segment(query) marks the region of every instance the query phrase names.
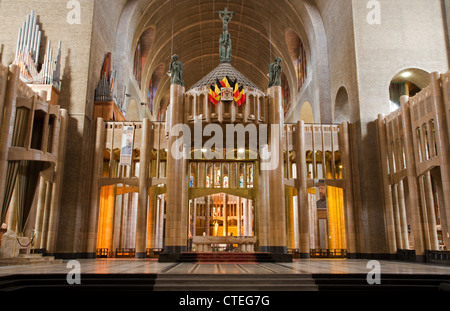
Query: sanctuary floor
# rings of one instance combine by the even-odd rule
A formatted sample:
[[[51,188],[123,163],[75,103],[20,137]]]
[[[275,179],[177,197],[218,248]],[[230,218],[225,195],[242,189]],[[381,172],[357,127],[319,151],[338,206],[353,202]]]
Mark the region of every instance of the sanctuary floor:
[[[81,274],[118,274],[122,273],[133,274],[228,274],[355,274],[368,273],[372,270],[372,266],[368,266],[369,260],[342,259],[305,259],[295,260],[291,263],[161,263],[155,260],[133,259],[79,259]],[[450,266],[397,261],[388,261],[380,260],[380,272],[392,274],[417,274],[450,275]],[[57,274],[68,273],[73,267],[67,259],[58,263],[5,266],[0,266],[0,276],[23,274]]]

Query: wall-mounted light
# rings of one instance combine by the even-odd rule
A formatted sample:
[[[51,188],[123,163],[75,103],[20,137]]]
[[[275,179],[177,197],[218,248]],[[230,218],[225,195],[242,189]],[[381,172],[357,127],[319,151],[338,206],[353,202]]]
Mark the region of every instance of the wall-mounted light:
[[[400,75],[404,78],[408,78],[413,74],[409,71],[407,71],[403,73]]]

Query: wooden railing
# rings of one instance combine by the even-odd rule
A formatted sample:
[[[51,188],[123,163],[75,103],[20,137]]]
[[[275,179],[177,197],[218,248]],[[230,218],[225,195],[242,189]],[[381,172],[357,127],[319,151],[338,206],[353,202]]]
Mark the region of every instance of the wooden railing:
[[[397,252],[398,258],[399,260],[410,261],[415,261],[416,259],[416,255],[415,250],[405,249],[398,249]]]
[[[311,249],[310,252],[310,258],[346,258],[347,254],[347,250],[345,249]]]
[[[426,262],[430,263],[434,263],[450,265],[450,251],[440,251],[426,250]]]
[[[163,251],[163,249],[159,248],[147,248],[146,251],[146,258],[158,258],[159,256]]]
[[[109,256],[109,249],[107,248],[97,248],[96,253],[96,258],[108,258]]]
[[[136,254],[136,252],[134,248],[117,248],[115,253],[115,257],[118,258],[135,258]]]

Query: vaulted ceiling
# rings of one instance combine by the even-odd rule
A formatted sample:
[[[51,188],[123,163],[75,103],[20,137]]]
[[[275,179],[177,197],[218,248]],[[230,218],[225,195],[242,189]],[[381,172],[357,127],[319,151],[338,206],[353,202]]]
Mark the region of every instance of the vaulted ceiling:
[[[184,78],[187,90],[217,66],[219,62],[219,40],[222,29],[222,22],[216,12],[225,8],[236,13],[228,26],[232,41],[232,65],[263,90],[267,89],[269,63],[279,56],[283,58],[283,70],[289,82],[291,89],[296,89],[296,72],[291,57],[286,36],[288,31],[294,31],[303,42],[309,52],[310,38],[315,34],[312,26],[314,22],[308,9],[315,5],[313,0],[236,0],[232,1],[210,0],[129,0],[124,10],[125,21],[128,33],[128,55],[133,55],[139,39],[145,47],[145,62],[142,73],[142,92],[145,92],[151,78],[158,66],[163,64],[167,70],[172,54],[178,54],[184,66]],[[169,88],[169,78],[165,73],[161,78],[156,100],[161,100]]]

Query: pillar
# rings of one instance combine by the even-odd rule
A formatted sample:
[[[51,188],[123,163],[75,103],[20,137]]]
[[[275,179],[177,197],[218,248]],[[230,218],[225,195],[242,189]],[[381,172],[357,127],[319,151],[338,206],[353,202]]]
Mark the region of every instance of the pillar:
[[[352,173],[353,175],[351,156],[349,122],[343,122],[341,130],[339,134],[340,149],[343,168],[344,190],[344,211],[346,235],[347,254],[353,254],[357,253],[357,244],[355,224],[354,199],[353,198],[353,182]]]
[[[170,89],[170,93],[169,116],[168,120],[170,137],[169,136],[167,163],[167,194],[166,217],[166,226],[164,256],[165,259],[177,259],[180,253],[187,250],[187,212],[188,205],[187,196],[187,183],[183,181],[188,178],[187,174],[183,175],[186,171],[185,167],[186,163],[185,157],[180,158],[174,156],[172,147],[178,138],[172,131],[173,126],[184,123],[184,101],[184,87],[177,84],[171,84]]]
[[[297,177],[297,181],[296,185],[297,189],[297,200],[299,223],[299,252],[301,258],[310,258],[310,229],[307,186],[307,177],[306,154],[304,136],[305,138],[304,125],[304,121],[299,121],[296,126],[295,143]]]
[[[261,164],[257,163],[258,175],[258,191],[256,199],[256,207],[255,211],[256,213],[256,235],[258,242],[260,252],[269,252],[269,216],[270,218],[269,209],[269,190],[270,186],[269,181],[269,174],[267,170],[261,170]],[[245,225],[245,217],[243,207],[241,203],[243,199],[239,197],[239,205],[242,210],[242,217]],[[244,236],[246,235],[244,230],[243,232]]]
[[[249,236],[248,221],[249,216],[248,213],[248,201],[247,199],[243,199],[242,201],[243,215],[243,228],[244,236]]]
[[[400,215],[401,237],[402,241],[402,245],[404,249],[409,249],[409,248],[408,225],[406,212],[405,197],[404,191],[403,180],[400,180],[398,184],[398,198]]]
[[[88,218],[89,219],[87,237],[86,252],[91,253],[96,253],[97,241],[98,227],[99,209],[101,189],[99,185],[99,180],[102,176],[103,172],[103,161],[105,146],[105,141],[106,133],[105,124],[102,118],[98,118],[96,121],[96,132],[94,152],[92,184],[92,188],[90,206]]]
[[[420,204],[422,215],[421,219],[422,225],[424,231],[425,247],[427,250],[431,249],[430,238],[430,231],[428,219],[428,213],[426,197],[425,193],[424,176],[422,175],[418,177],[419,184]]]
[[[430,237],[430,250],[438,250],[439,246],[437,237],[436,220],[435,212],[434,197],[432,188],[431,175],[429,171],[427,171],[424,176],[425,195],[427,212],[428,220],[428,227],[430,231],[429,235]]]
[[[284,112],[282,106],[282,91],[281,86],[273,86],[268,89],[269,105],[269,111],[270,135],[269,148],[272,157],[276,156],[276,168],[274,167],[268,171],[270,191],[269,194],[269,203],[270,217],[269,221],[270,243],[270,252],[283,254],[287,253],[286,213],[284,187],[284,169],[283,146],[282,144],[284,132]]]
[[[223,236],[228,236],[228,209],[227,211],[228,205],[228,196],[229,195],[225,194],[223,196]]]
[[[396,254],[398,246],[396,238],[395,215],[394,210],[394,206],[392,190],[388,173],[389,171],[389,165],[392,171],[392,159],[387,155],[390,154],[388,148],[386,128],[386,124],[384,122],[384,117],[380,113],[377,120],[378,136],[378,140],[380,156],[381,160],[380,166],[382,173],[383,192],[384,202],[384,212],[387,240],[388,253],[392,254]]]
[[[147,226],[154,226],[151,218],[149,221],[147,217],[152,218],[153,213],[153,204],[149,204],[149,187],[148,182],[149,176],[150,148],[151,128],[149,119],[146,118],[142,121],[140,154],[139,177],[139,194],[137,214],[136,233],[136,258],[144,258],[146,253],[147,230]],[[149,229],[149,233],[153,232]],[[149,225],[148,221],[151,222]]]
[[[401,229],[400,214],[398,196],[398,186],[399,185],[395,184],[391,186],[391,191],[393,204],[394,216],[395,239],[397,247],[397,248],[401,249],[405,249],[404,248],[401,237]]]
[[[57,162],[55,167],[54,176],[49,214],[46,250],[50,254],[56,253],[56,245],[58,233],[58,226],[60,209],[63,174],[65,154],[68,123],[69,119],[67,110],[61,109],[59,128],[55,127],[55,131],[59,131],[59,141],[57,153]],[[95,256],[95,242],[93,247],[87,249],[93,249]],[[97,205],[97,211],[98,209],[98,203]]]
[[[441,185],[444,203],[441,208],[441,225],[443,241],[447,248],[450,248],[450,168],[450,150],[449,146],[450,138],[450,111],[449,106],[444,105],[443,93],[440,84],[439,74],[435,72],[431,74],[431,83],[435,97],[432,100],[436,110],[437,111],[436,116],[435,124],[440,126],[436,126],[436,137],[441,141],[438,144],[438,153],[441,160],[440,170],[441,172]]]
[[[209,194],[206,198],[205,218],[205,224],[204,222],[205,228],[205,236],[209,236],[210,234],[210,230],[209,232],[210,227],[210,223],[211,207],[211,197]]]
[[[6,186],[6,180],[8,164],[8,150],[11,145],[12,135],[14,127],[15,117],[15,105],[16,89],[20,74],[19,68],[15,65],[11,65],[9,68],[9,73],[6,86],[6,92],[3,105],[0,110],[0,151],[0,205],[1,207],[5,198]],[[11,227],[7,229],[15,230],[16,229]],[[2,212],[7,212],[0,210]]]
[[[236,206],[237,220],[237,234],[238,236],[242,236],[243,235],[242,230],[242,226],[241,203],[240,204],[241,200],[240,196],[235,198],[236,202]]]
[[[420,220],[420,204],[418,196],[418,188],[414,155],[413,142],[413,131],[411,131],[411,122],[410,111],[408,103],[408,96],[403,96],[400,98],[401,106],[401,113],[404,130],[406,166],[406,173],[407,177],[406,182],[408,189],[408,195],[409,211],[411,219],[411,230],[414,236],[414,247],[418,260],[425,260],[425,250],[424,231],[423,226]]]
[[[51,201],[51,197],[53,184],[51,182],[47,182],[45,198],[45,203],[43,215],[42,226],[42,232],[40,241],[36,241],[39,242],[39,248],[44,248],[46,247],[47,239],[48,227],[49,213]]]
[[[40,249],[41,247],[41,238],[43,233],[42,229],[43,225],[43,219],[45,207],[45,202],[47,186],[47,182],[44,177],[41,176],[40,179],[39,186],[38,199],[36,215],[35,226],[34,225],[36,237],[35,240],[36,241],[33,247],[34,248]]]

